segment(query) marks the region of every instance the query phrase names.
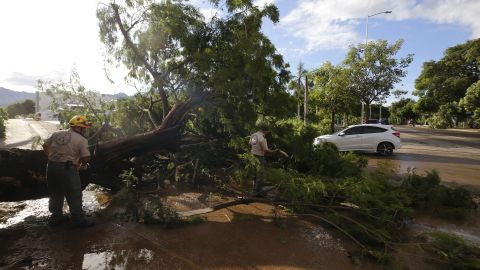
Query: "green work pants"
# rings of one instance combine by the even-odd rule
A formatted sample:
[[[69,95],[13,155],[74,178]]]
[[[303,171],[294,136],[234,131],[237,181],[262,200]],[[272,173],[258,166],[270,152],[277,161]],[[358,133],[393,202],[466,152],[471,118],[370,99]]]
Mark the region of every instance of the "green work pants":
[[[253,192],[257,192],[261,191],[262,185],[264,184],[265,178],[265,158],[264,156],[260,156],[254,155],[258,160],[260,164],[260,166],[258,169],[254,168],[253,190]]]
[[[49,194],[49,209],[52,214],[52,218],[60,218],[63,214],[62,208],[63,210],[64,199],[66,198],[70,211],[71,217],[73,222],[81,221],[84,217],[84,213],[82,209],[82,192],[80,176],[76,168],[72,165],[67,168],[63,162],[53,162],[49,161],[47,168],[47,179]]]

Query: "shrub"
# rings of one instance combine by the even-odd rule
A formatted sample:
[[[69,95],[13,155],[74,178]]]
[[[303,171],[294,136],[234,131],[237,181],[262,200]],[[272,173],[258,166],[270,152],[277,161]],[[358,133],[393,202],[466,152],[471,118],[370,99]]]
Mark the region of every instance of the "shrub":
[[[327,143],[314,147],[313,142],[315,137],[328,133],[328,124],[318,126],[314,125],[304,126],[302,121],[298,119],[290,119],[278,122],[272,129],[272,140],[268,143],[282,149],[291,155],[290,168],[298,171],[301,173],[307,173],[317,176],[342,177],[358,175],[366,164],[366,159],[352,153],[345,154],[340,154],[334,144]]]
[[[455,188],[453,189],[440,184],[440,177],[436,171],[430,171],[425,176],[421,176],[414,173],[407,175],[401,187],[409,195],[412,200],[411,206],[423,210],[428,210],[444,218],[456,219],[466,217],[468,210],[476,207],[471,192],[463,188]]]
[[[480,269],[480,248],[474,246],[468,243],[461,238],[452,234],[440,232],[434,232],[429,235],[432,237],[431,248],[432,253],[436,256],[444,267],[444,269],[460,269],[465,270],[472,269]]]
[[[296,210],[301,210],[307,204],[312,204],[319,203],[324,200],[327,194],[325,183],[320,178],[309,175],[301,174],[293,170],[287,170],[279,168],[267,168],[265,173],[267,181],[277,186],[283,197],[289,201]]]
[[[8,120],[8,115],[6,111],[2,108],[0,108],[0,138],[5,138],[6,132],[6,128],[5,121]]]
[[[35,102],[32,100],[27,99],[27,100],[9,105],[7,108],[8,115],[13,118],[14,117],[18,115],[22,115],[24,116],[35,113]]]
[[[459,111],[459,108],[456,102],[451,102],[440,106],[438,112],[434,114],[429,123],[430,127],[441,129],[449,128],[454,126],[454,118],[458,115]]]

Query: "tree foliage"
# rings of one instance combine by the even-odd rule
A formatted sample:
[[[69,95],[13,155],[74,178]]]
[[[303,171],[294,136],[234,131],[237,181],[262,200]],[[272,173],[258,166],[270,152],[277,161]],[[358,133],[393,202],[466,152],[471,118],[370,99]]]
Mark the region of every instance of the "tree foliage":
[[[400,100],[392,103],[389,109],[391,121],[392,123],[401,124],[405,124],[411,119],[415,121],[419,116],[415,108],[415,104],[416,104],[414,100],[409,98],[403,98]]]
[[[429,125],[434,128],[439,128],[443,129],[448,128],[452,128],[457,125],[460,120],[462,120],[465,115],[465,112],[461,106],[459,106],[458,102],[449,102],[440,106],[437,112],[433,116],[429,122]]]
[[[422,71],[420,75],[415,82],[415,90],[414,94],[420,97],[421,107],[425,113],[430,113],[435,112],[439,109],[441,105],[451,102],[458,101],[465,96],[466,90],[474,83],[480,80],[480,39],[475,39],[462,44],[451,47],[445,50],[443,57],[437,61],[432,60],[424,63]]]
[[[335,116],[340,113],[349,114],[353,113],[352,109],[358,101],[351,93],[351,87],[349,79],[349,71],[345,68],[341,66],[335,66],[328,62],[311,72],[311,76],[314,84],[314,91],[316,91],[318,95],[318,105],[328,110],[331,116],[330,129],[330,133],[334,133]]]
[[[462,106],[467,112],[471,113],[474,120],[475,121],[479,124],[480,124],[480,81],[477,81],[477,82],[471,85],[467,90],[465,96],[460,102],[460,106]]]
[[[6,110],[2,108],[0,108],[0,139],[5,138],[6,132],[6,128],[5,121],[8,120],[8,114]]]
[[[122,4],[115,2],[98,9],[97,15],[99,19],[101,40],[108,48],[110,61],[120,61],[129,71],[128,80],[139,80],[149,89],[155,90],[158,94],[165,112],[172,102],[184,99],[195,93],[207,92],[215,96],[215,106],[208,106],[197,112],[189,125],[196,133],[233,141],[248,134],[252,130],[258,115],[273,119],[293,114],[291,109],[295,104],[293,98],[285,91],[285,84],[290,78],[282,58],[269,40],[261,31],[262,20],[269,19],[274,22],[278,21],[278,10],[271,4],[261,9],[253,5],[251,0],[239,1],[212,1],[213,5],[225,12],[222,16],[215,16],[208,21],[197,9],[183,1],[127,1]]]
[[[372,41],[367,44],[360,44],[356,46],[352,46],[347,54],[343,64],[347,67],[350,72],[350,77],[351,89],[356,96],[362,101],[368,105],[374,102],[383,102],[389,95],[395,84],[401,81],[401,78],[405,77],[407,73],[406,69],[413,60],[413,55],[409,54],[404,57],[396,57],[403,43],[403,40],[399,40],[392,44],[388,44],[387,40],[380,40],[378,41]],[[367,118],[369,116],[367,109]]]
[[[6,108],[9,117],[22,116],[26,116],[30,114],[34,114],[35,112],[35,102],[32,100],[28,99],[22,102],[18,102],[10,105]]]

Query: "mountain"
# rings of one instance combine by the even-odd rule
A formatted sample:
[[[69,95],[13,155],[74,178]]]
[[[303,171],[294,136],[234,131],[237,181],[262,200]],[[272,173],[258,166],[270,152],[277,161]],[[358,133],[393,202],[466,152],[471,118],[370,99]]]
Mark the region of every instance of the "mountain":
[[[131,97],[122,92],[112,95],[110,94],[101,94],[101,98],[105,101],[117,100],[118,99],[130,98]]]
[[[17,102],[21,102],[27,99],[31,99],[31,100],[35,101],[36,97],[35,98],[35,93],[24,92],[20,92],[12,90],[2,87],[0,87],[0,107],[5,107],[9,105]],[[100,98],[104,100],[104,101],[108,101],[125,98],[131,97],[122,92],[113,95],[107,94],[101,94]],[[51,98],[46,96],[45,94],[41,93],[40,96],[40,107],[48,107],[49,103],[51,102]]]
[[[6,88],[0,87],[0,107],[4,107],[11,104],[18,102],[21,102],[27,99],[30,99],[35,101],[35,93],[23,92],[14,91]]]

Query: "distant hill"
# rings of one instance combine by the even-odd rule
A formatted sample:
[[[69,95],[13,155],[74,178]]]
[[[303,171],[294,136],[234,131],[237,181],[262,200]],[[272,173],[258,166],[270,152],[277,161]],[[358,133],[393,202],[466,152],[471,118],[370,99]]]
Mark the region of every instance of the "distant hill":
[[[102,99],[106,101],[110,101],[114,99],[122,99],[131,97],[122,92],[112,95],[108,94],[101,94]]]
[[[35,100],[35,93],[24,92],[20,92],[0,87],[0,107],[6,107],[6,106],[17,102],[21,102],[27,99]]]
[[[35,93],[23,92],[16,91],[12,90],[2,87],[0,87],[0,107],[5,107],[9,105],[17,102],[21,102],[27,99],[31,99],[31,100],[35,101]],[[126,94],[122,92],[113,95],[107,94],[101,94],[101,98],[106,101],[110,101],[115,99],[128,98],[130,97]],[[40,96],[40,106],[41,108],[45,107],[46,108],[51,101],[51,99],[45,95],[41,93]]]

